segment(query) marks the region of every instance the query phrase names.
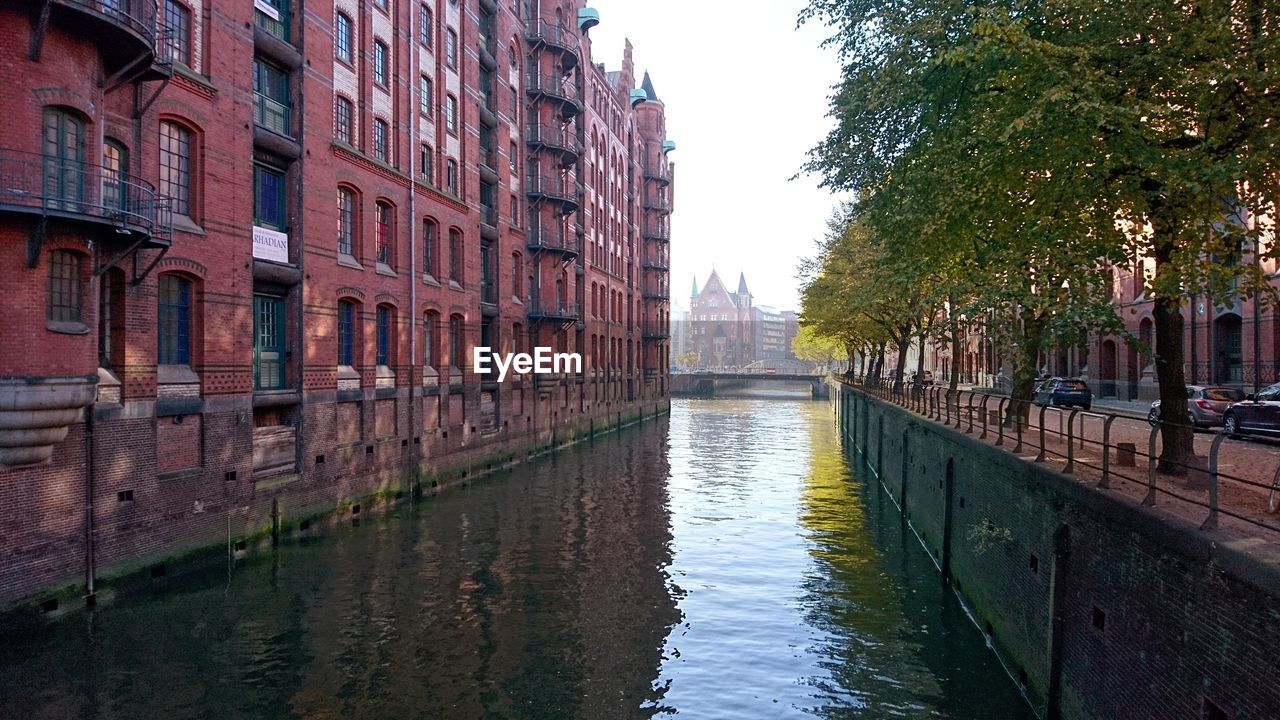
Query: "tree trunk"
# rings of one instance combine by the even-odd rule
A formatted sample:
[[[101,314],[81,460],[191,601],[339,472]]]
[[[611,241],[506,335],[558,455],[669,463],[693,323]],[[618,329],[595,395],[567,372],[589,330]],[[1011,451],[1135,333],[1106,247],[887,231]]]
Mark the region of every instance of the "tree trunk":
[[[897,342],[897,347],[898,353],[894,372],[893,387],[895,391],[900,392],[903,387],[903,381],[908,351],[911,339],[911,325],[905,325],[900,328],[900,332]]]
[[[1038,360],[1045,324],[1045,318],[1034,314],[1031,310],[1023,309],[1019,332],[1015,332],[1015,337],[1021,336],[1012,358],[1013,366],[1010,405],[1006,418],[1013,418],[1026,428],[1034,394],[1035,379],[1038,372]]]
[[[1194,445],[1194,431],[1187,408],[1184,366],[1184,327],[1179,298],[1158,292],[1153,299],[1153,317],[1155,333],[1155,366],[1161,401],[1161,424],[1160,428],[1162,447],[1157,468],[1160,473],[1183,476],[1196,459]],[[1164,265],[1170,261],[1173,249],[1173,240],[1165,240],[1158,243],[1155,251],[1158,278]]]
[[[917,363],[917,373],[913,391],[917,395],[923,391],[926,339],[927,327],[922,325],[918,336],[919,348]]]

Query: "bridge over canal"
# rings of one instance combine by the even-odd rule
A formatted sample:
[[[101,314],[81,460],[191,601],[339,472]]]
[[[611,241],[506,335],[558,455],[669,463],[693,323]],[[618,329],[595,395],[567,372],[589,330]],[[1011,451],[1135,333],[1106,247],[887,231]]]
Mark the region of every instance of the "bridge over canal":
[[[826,375],[794,373],[784,374],[778,373],[703,372],[699,373],[675,373],[671,375],[671,394],[675,397],[693,397],[706,398],[741,395],[752,390],[774,390],[798,393],[807,389],[811,399],[827,399],[829,395]]]

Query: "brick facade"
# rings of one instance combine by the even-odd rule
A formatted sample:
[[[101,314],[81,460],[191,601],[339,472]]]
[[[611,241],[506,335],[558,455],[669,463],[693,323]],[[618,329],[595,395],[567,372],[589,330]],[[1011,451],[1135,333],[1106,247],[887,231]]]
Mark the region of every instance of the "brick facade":
[[[18,457],[37,434],[52,452],[44,463],[11,462],[0,473],[0,605],[158,561],[189,549],[260,531],[285,518],[327,511],[351,498],[439,483],[667,406],[669,221],[673,182],[662,102],[647,77],[638,89],[629,44],[617,72],[592,62],[589,32],[597,17],[580,2],[509,3],[491,0],[161,1],[155,17],[143,1],[53,0],[46,16],[22,3],[0,2],[0,97],[9,117],[0,132],[0,175],[24,174],[26,195],[0,197],[0,257],[9,269],[0,285],[8,297],[0,366],[0,391],[42,410],[21,413],[53,427],[0,435],[0,457]],[[497,378],[473,372],[470,348],[484,344],[505,352],[543,346],[583,355],[582,374]],[[143,205],[151,224],[121,219],[117,178],[136,178],[149,203],[122,203],[127,215]],[[105,167],[66,182],[68,168]],[[350,103],[350,123],[339,115],[339,98]]]

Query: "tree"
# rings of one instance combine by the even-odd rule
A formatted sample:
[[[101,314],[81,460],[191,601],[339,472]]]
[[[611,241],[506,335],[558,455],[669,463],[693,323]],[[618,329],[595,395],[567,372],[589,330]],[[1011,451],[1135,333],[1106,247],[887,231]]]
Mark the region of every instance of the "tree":
[[[1210,260],[1238,258],[1250,241],[1261,250],[1262,223],[1229,221],[1238,209],[1274,217],[1280,101],[1280,9],[1265,0],[1212,0],[1184,3],[1053,0],[973,4],[940,0],[814,0],[801,19],[828,22],[845,67],[831,106],[837,126],[813,152],[807,170],[821,174],[827,185],[882,199],[882,209],[867,208],[870,217],[892,222],[888,206],[904,204],[899,222],[928,223],[921,237],[933,258],[950,248],[958,252],[966,272],[950,279],[969,286],[969,308],[985,307],[1009,321],[1010,334],[1021,337],[1015,364],[1015,398],[1026,387],[1044,337],[1070,337],[1082,327],[1117,327],[1107,296],[1109,267],[1141,257],[1154,258],[1156,273],[1150,284],[1156,329],[1156,369],[1164,408],[1162,470],[1179,471],[1192,453],[1192,435],[1186,414],[1181,299],[1195,292],[1226,302],[1233,291],[1270,291],[1256,265]],[[919,210],[932,198],[938,202],[932,221]]]

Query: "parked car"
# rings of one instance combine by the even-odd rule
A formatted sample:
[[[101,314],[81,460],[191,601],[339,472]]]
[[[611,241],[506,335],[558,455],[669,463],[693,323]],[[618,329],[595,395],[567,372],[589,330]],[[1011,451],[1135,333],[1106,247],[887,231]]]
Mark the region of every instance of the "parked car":
[[[932,385],[935,380],[931,371],[926,370],[921,373],[917,372],[912,373],[910,380],[912,385]]]
[[[1081,380],[1059,377],[1052,377],[1040,384],[1034,396],[1034,401],[1037,405],[1059,407],[1074,406],[1089,410],[1092,402],[1092,394],[1087,384]]]
[[[1224,431],[1231,435],[1239,435],[1257,433],[1275,435],[1280,434],[1280,382],[1265,388],[1256,395],[1247,395],[1245,400],[1233,404],[1224,412],[1223,419]]]
[[[1187,386],[1187,405],[1192,424],[1198,427],[1209,427],[1223,425],[1223,416],[1228,407],[1237,402],[1245,400],[1246,396],[1240,389],[1223,386]],[[1159,424],[1161,401],[1152,402],[1147,421],[1153,426]]]

